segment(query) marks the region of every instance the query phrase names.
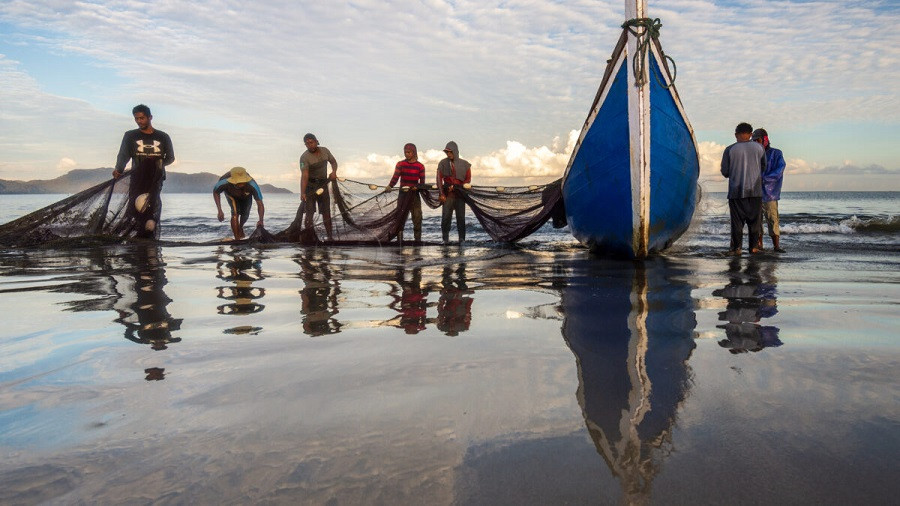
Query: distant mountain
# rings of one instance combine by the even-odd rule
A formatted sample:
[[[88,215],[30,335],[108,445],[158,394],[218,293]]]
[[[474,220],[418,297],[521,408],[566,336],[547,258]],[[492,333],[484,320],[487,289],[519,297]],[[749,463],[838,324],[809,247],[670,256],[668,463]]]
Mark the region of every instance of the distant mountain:
[[[17,181],[0,179],[0,194],[74,194],[107,180],[111,178],[113,168],[98,168],[96,169],[76,169],[54,179],[46,180]],[[212,188],[221,176],[206,172],[189,174],[167,171],[167,177],[163,187],[163,193],[211,193]],[[268,193],[294,193],[289,190],[268,184],[259,184],[264,195]]]

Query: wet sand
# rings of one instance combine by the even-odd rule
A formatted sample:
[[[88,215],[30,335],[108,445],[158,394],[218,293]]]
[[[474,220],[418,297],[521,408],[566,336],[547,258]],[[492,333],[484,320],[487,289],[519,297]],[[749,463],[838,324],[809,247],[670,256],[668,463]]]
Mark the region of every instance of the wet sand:
[[[639,263],[595,259],[578,247],[553,252],[477,247],[381,248],[277,248],[129,246],[90,251],[0,254],[0,295],[10,313],[0,334],[0,504],[66,503],[515,504],[606,503],[890,503],[898,492],[896,455],[900,454],[900,361],[897,270],[847,258],[817,260],[793,257],[700,258],[676,255]]]

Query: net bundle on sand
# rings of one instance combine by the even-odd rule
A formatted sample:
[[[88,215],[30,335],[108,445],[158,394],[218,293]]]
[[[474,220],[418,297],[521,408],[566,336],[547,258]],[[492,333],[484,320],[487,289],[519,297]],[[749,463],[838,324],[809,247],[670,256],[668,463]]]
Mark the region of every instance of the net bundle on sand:
[[[432,186],[392,188],[351,180],[332,180],[326,190],[330,192],[331,239],[318,212],[310,228],[305,227],[304,205],[300,205],[294,220],[286,229],[273,234],[259,227],[249,238],[248,242],[265,243],[332,244],[359,245],[385,244],[395,240],[402,230],[416,198],[432,209],[440,208],[439,191]],[[130,171],[119,178],[102,183],[6,224],[0,226],[0,245],[8,247],[26,247],[42,245],[61,246],[91,242],[118,241],[141,237],[158,238],[158,226],[153,232],[145,230],[145,217],[138,212],[140,198],[130,188]],[[499,242],[513,242],[530,235],[550,219],[557,228],[565,226],[565,215],[560,188],[561,179],[548,184],[523,187],[483,187],[455,188],[491,238]],[[160,205],[158,190],[150,197],[158,224]]]

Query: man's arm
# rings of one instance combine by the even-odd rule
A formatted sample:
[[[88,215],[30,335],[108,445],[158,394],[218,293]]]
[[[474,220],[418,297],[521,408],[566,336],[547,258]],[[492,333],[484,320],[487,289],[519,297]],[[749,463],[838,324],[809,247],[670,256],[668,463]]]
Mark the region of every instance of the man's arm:
[[[224,214],[221,205],[220,198],[220,194],[216,192],[213,192],[213,196],[217,209],[217,218],[220,222],[224,221]]]
[[[224,221],[224,214],[221,205],[221,200],[220,195],[224,188],[224,184],[228,181],[224,179],[220,179],[214,187],[213,192],[213,196],[217,209],[217,218],[220,222]]]
[[[331,153],[330,151],[328,152],[329,156],[328,161],[331,165],[332,167],[332,171],[330,175],[329,174],[329,178],[333,180],[337,178],[337,171],[338,165],[335,158],[334,157]]]
[[[256,227],[264,227],[264,220],[265,208],[262,199],[257,197],[256,201],[258,212],[259,219]]]
[[[723,153],[720,167],[720,171],[723,176],[728,178],[730,174],[730,167],[729,160],[730,162],[729,151],[727,147]]]
[[[170,136],[167,134],[165,134],[165,153],[163,161],[163,165],[167,166],[171,164],[175,161],[174,148]]]
[[[399,161],[395,167],[395,170],[393,175],[388,185],[388,187],[394,187],[400,177],[401,170],[400,167],[400,163]]]
[[[440,202],[445,202],[446,198],[441,171],[441,164],[443,161],[437,165],[438,167],[436,173],[437,175],[436,184],[439,191],[439,198]]]
[[[116,165],[112,174],[114,178],[118,178],[124,172],[124,168],[127,162],[131,157],[128,132],[126,132],[123,137],[117,157]]]
[[[306,191],[308,183],[308,169],[304,167],[301,171],[301,201],[306,201]]]
[[[466,176],[463,182],[463,184],[468,184],[471,182],[471,178],[472,170],[471,164],[469,164],[469,165],[466,172]]]
[[[783,177],[783,174],[786,168],[786,163],[784,159],[783,154],[780,150],[775,150],[773,158],[773,166],[770,170],[770,179],[779,179]]]

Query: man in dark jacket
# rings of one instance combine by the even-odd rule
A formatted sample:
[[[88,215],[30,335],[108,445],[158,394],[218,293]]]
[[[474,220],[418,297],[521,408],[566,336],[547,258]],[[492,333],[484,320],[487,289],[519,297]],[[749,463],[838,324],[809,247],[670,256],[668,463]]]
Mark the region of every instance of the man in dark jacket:
[[[766,167],[765,151],[761,145],[751,141],[753,129],[749,123],[739,123],[734,131],[737,142],[725,148],[722,159],[720,172],[728,179],[728,197],[731,222],[731,238],[729,254],[740,255],[742,246],[742,238],[744,223],[749,227],[749,249],[751,254],[759,252],[758,243],[762,233],[761,220],[762,192],[762,174]]]
[[[440,192],[440,200],[442,204],[442,218],[441,225],[443,242],[448,243],[452,216],[455,212],[459,242],[462,243],[465,239],[465,203],[462,197],[462,190],[470,185],[471,177],[471,164],[466,160],[459,158],[459,150],[457,144],[453,141],[449,141],[444,150],[447,157],[440,161],[437,170],[437,185]]]

